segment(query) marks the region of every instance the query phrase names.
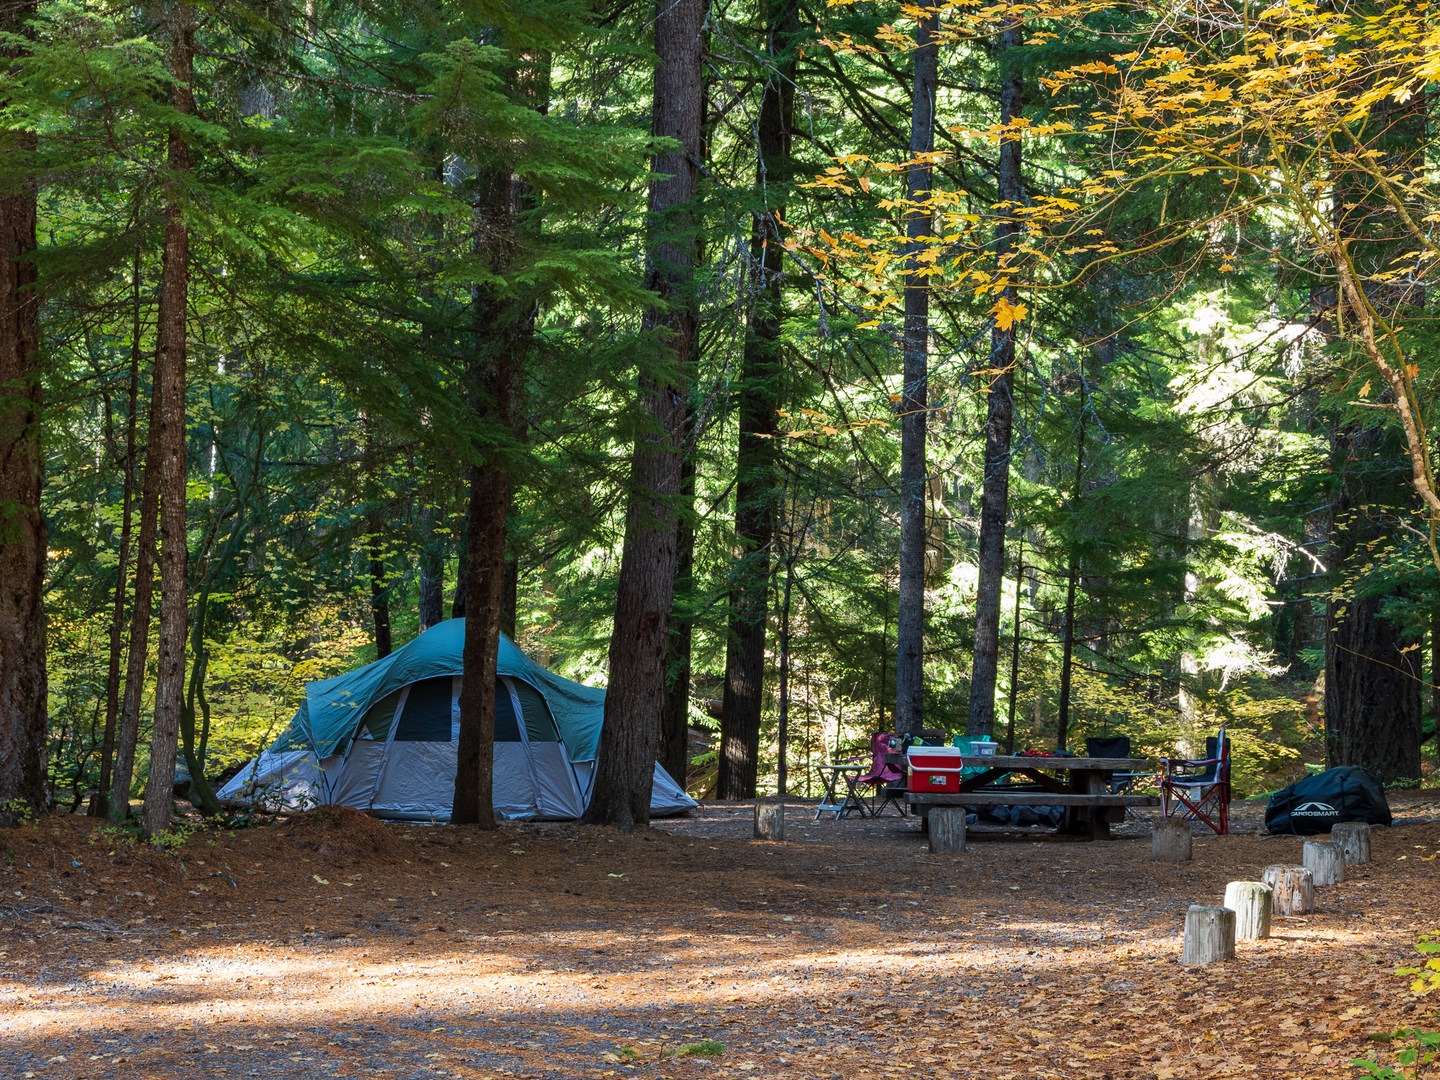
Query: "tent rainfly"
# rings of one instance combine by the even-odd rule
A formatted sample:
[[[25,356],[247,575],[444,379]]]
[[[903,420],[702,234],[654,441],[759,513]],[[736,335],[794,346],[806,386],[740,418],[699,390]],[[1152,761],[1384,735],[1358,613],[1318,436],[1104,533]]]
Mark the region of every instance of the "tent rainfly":
[[[291,811],[321,804],[344,804],[390,820],[448,821],[453,804],[465,620],[453,619],[433,627],[387,657],[353,671],[307,685],[305,701],[272,745],[246,766],[217,793],[222,804]],[[571,820],[581,816],[591,797],[606,692],[557,676],[526,656],[503,634],[498,652],[493,780],[494,811],[503,818],[526,820]],[[675,815],[697,806],[656,763],[650,812],[655,816]]]

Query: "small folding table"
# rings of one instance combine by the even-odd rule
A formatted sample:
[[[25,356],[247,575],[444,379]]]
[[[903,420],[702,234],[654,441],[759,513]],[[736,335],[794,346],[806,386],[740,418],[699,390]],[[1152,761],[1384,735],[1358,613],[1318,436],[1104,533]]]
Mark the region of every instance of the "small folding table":
[[[815,815],[815,821],[825,812],[833,812],[836,821],[852,811],[857,811],[864,817],[868,813],[866,805],[854,790],[853,781],[868,767],[863,764],[852,764],[839,763],[815,766],[823,779],[823,793]]]

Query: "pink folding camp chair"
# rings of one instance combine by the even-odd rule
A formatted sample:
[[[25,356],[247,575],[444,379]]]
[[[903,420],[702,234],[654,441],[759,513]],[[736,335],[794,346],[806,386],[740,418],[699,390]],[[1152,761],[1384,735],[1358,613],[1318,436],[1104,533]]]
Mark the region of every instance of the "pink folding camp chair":
[[[906,814],[904,799],[905,779],[903,755],[900,751],[902,737],[895,733],[882,732],[874,735],[871,742],[872,763],[869,771],[847,779],[852,795],[869,808],[870,816],[880,816],[887,806],[894,805],[902,817]]]

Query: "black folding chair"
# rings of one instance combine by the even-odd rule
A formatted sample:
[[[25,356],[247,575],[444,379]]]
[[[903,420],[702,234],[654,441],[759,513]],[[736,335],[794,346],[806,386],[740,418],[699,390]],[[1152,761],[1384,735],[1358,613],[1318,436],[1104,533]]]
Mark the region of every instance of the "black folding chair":
[[[1206,737],[1205,758],[1193,759],[1161,758],[1163,772],[1160,782],[1163,817],[1199,822],[1221,835],[1229,833],[1230,773],[1230,743],[1222,726],[1217,736]]]

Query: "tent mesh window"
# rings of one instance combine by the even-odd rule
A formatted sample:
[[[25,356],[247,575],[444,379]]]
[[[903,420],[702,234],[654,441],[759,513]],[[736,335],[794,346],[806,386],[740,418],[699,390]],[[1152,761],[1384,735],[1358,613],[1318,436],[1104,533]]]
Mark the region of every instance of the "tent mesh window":
[[[528,740],[534,742],[559,742],[559,734],[553,717],[542,695],[532,686],[520,680],[506,680],[513,686],[521,706]]]
[[[495,724],[494,741],[499,742],[520,742],[521,738],[510,694],[506,690],[506,682],[502,679],[497,681],[495,697]]]
[[[394,720],[395,712],[401,693],[397,690],[379,700],[365,713],[356,732],[356,738],[370,740],[385,740],[388,736],[390,727]]]
[[[447,743],[451,741],[451,714],[452,682],[449,676],[422,680],[410,685],[408,697],[399,719],[395,734],[395,742],[436,742]]]

